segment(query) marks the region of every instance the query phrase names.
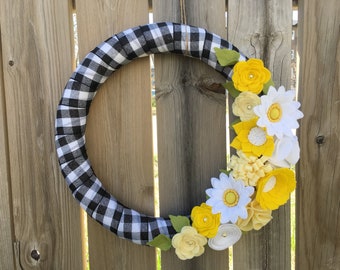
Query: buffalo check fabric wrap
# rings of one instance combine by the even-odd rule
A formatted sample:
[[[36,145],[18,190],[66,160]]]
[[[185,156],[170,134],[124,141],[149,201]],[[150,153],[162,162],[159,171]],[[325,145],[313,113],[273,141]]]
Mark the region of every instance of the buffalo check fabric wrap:
[[[197,58],[206,63],[224,75],[228,80],[232,76],[232,67],[221,67],[218,63],[214,51],[215,47],[239,51],[236,47],[220,37],[201,28],[175,23],[156,23],[135,27],[114,35],[96,47],[84,58],[67,83],[58,107],[55,126],[56,130],[55,140],[58,158],[63,175],[73,195],[79,202],[82,208],[95,220],[122,238],[128,239],[138,244],[146,244],[159,234],[163,234],[171,237],[176,233],[170,222],[169,218],[158,218],[144,215],[123,205],[107,192],[100,181],[96,176],[92,168],[86,152],[85,141],[85,133],[86,119],[90,105],[98,89],[114,71],[136,58],[158,53],[175,53]],[[241,53],[240,61],[247,59]]]

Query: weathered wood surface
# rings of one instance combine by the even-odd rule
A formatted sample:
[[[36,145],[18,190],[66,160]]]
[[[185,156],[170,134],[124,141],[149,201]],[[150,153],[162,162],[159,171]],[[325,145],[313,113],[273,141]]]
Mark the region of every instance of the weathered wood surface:
[[[282,85],[286,87],[290,87],[290,59],[291,37],[291,1],[287,0],[263,0],[259,1],[243,0],[228,0],[228,40],[236,46],[249,57],[254,57],[263,59],[264,63],[271,71],[276,87]],[[273,220],[267,225],[259,231],[252,231],[243,235],[242,239],[233,248],[233,265],[235,270],[252,269],[256,270],[271,269],[290,269],[291,265],[290,236],[290,206],[288,202],[285,206],[273,212]]]
[[[0,268],[5,270],[8,269],[14,269],[14,252],[13,245],[14,241],[12,223],[11,207],[10,180],[9,160],[8,153],[8,138],[7,127],[6,110],[5,95],[3,75],[3,66],[1,46],[1,37],[0,39],[0,183],[0,196],[1,200],[0,205],[0,252]]]
[[[210,93],[209,89],[213,83],[223,83],[224,78],[205,64],[197,60],[172,55],[166,56],[156,56],[155,61],[158,142],[158,148],[160,199],[160,212],[163,217],[172,214],[189,214],[192,207],[205,201],[205,189],[210,187],[210,177],[219,175],[219,169],[226,167],[226,130],[225,125],[226,103],[224,94]],[[210,31],[226,37],[225,26],[225,1],[218,0],[213,2],[203,1],[185,1],[186,23],[206,28]],[[207,248],[205,254],[193,260],[185,261],[180,261],[173,251],[163,252],[161,257],[162,269],[196,269],[228,269],[228,252],[214,252]],[[181,19],[180,1],[157,1],[153,1],[154,21],[171,21],[184,23]]]
[[[11,201],[15,246],[15,261],[17,269],[81,269],[81,248],[78,206],[74,202],[62,177],[57,162],[54,141],[54,124],[56,108],[60,98],[63,87],[72,69],[71,28],[69,1],[46,1],[2,0],[0,6],[1,39],[4,82],[8,144],[7,148],[11,193]],[[5,267],[10,265],[10,260],[2,256],[0,269],[16,269]],[[34,260],[31,256],[31,252],[35,249],[40,252],[40,260]],[[1,231],[1,235],[6,234],[11,235],[11,231]],[[10,252],[13,246],[7,246]],[[5,177],[0,181],[6,181]]]
[[[340,22],[340,3],[336,0],[323,2],[311,0],[299,2],[299,51],[301,62],[300,68],[299,95],[305,115],[301,122],[301,127],[299,131],[301,148],[301,160],[298,167],[299,180],[297,196],[297,242],[296,269],[306,269],[313,270],[320,269],[331,270],[340,269],[340,143],[340,81],[340,34],[339,30]]]
[[[135,60],[130,64],[115,72],[112,76],[99,91],[94,100],[90,110],[86,132],[88,153],[95,172],[109,192],[124,204],[146,214],[154,215],[152,131],[151,100],[150,71],[149,58]],[[98,44],[114,34],[140,24],[148,23],[148,0],[135,0],[107,1],[78,0],[76,4],[78,23],[79,45],[80,59]],[[90,218],[88,228],[90,265],[91,269],[155,269],[155,249],[136,245],[129,241],[120,239],[110,232],[106,230]]]
[[[72,197],[59,170],[54,145],[54,123],[56,108],[64,86],[72,71],[73,63],[71,5],[70,0],[0,0],[0,199],[0,269],[83,269],[80,214],[78,205]],[[302,120],[300,130],[301,158],[298,168],[296,269],[319,269],[334,270],[340,268],[340,225],[339,120],[340,6],[337,0],[327,1],[306,0],[299,3],[299,52],[301,59],[299,87],[299,96],[305,116]],[[212,84],[225,81],[222,77],[200,61],[174,55],[160,55],[155,58],[157,103],[158,149],[161,215],[188,214],[191,208],[205,199],[204,190],[210,186],[210,176],[218,176],[218,169],[225,167],[225,96],[208,91]],[[98,93],[91,108],[87,130],[87,147],[95,171],[109,191],[124,203],[143,212],[153,215],[153,184],[150,93],[149,60],[140,59],[116,72]],[[224,28],[224,15],[225,1],[185,0],[186,23],[203,27],[228,39],[249,56],[262,58],[272,71],[276,85],[290,86],[291,0],[228,0],[228,29]],[[148,0],[101,1],[77,0],[80,59],[97,44],[113,34],[136,25],[148,22]],[[261,231],[247,233],[233,248],[235,270],[258,269],[290,269],[290,236],[289,205],[274,213],[274,220]],[[90,219],[89,224],[90,269],[156,269],[154,248],[141,247],[118,238]],[[162,253],[162,269],[228,269],[228,252],[212,252],[208,247],[205,255],[191,261],[181,262],[172,251]],[[154,21],[181,21],[180,1],[153,0]],[[35,261],[30,255],[34,248],[40,252],[40,261]]]

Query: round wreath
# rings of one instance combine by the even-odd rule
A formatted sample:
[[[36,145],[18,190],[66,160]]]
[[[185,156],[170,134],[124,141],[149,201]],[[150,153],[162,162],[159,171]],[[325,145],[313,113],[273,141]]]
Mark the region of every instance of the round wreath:
[[[292,131],[299,126],[297,120],[304,116],[299,109],[301,103],[294,101],[295,92],[291,90],[286,91],[282,86],[274,89],[270,72],[259,59],[249,59],[240,53],[236,47],[220,37],[201,28],[181,24],[164,22],[135,27],[114,35],[99,45],[88,54],[77,68],[67,83],[57,110],[55,143],[61,170],[73,195],[92,218],[122,238],[128,239],[135,243],[158,247],[164,250],[174,247],[179,258],[185,260],[203,254],[206,243],[214,250],[223,250],[237,242],[241,236],[241,231],[258,230],[272,220],[271,212],[287,202],[296,185],[294,173],[291,168],[299,159],[299,141]],[[136,58],[151,54],[168,52],[180,54],[200,59],[224,75],[228,81],[224,86],[235,99],[232,108],[233,114],[239,118],[232,126],[236,132],[236,136],[230,145],[238,151],[231,158],[227,170],[221,172],[219,178],[211,178],[212,188],[206,189],[207,201],[193,208],[190,216],[169,216],[168,218],[147,216],[125,206],[108,193],[94,173],[87,155],[85,145],[85,133],[86,119],[90,105],[98,89],[114,71]]]

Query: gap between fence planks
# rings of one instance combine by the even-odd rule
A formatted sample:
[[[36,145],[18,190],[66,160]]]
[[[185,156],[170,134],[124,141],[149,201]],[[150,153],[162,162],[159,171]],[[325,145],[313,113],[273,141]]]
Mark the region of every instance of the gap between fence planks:
[[[150,66],[148,58],[138,59],[116,71],[97,93],[90,110],[86,133],[88,153],[95,172],[109,192],[124,204],[139,211],[154,216],[153,175],[152,129],[151,106]],[[79,46],[80,60],[97,45],[114,34],[138,25],[148,23],[148,0],[101,1],[81,0],[76,2],[78,25]],[[148,247],[136,245],[129,241],[120,239],[89,218],[88,229],[90,265],[91,269],[143,269],[148,270],[156,268],[155,249]]]
[[[239,0],[228,0],[228,39],[249,57],[261,58],[267,67],[271,70],[273,79],[276,87],[283,85],[287,90],[290,86],[290,59],[291,37],[291,14],[292,4],[290,0],[275,0],[271,1],[263,0],[259,1]],[[259,231],[252,231],[243,235],[242,239],[233,247],[233,262],[234,270],[240,270],[249,269],[256,270],[269,269],[282,270],[291,268],[290,229],[290,203],[288,202],[285,206],[281,206],[278,210],[272,212],[273,220],[267,225]]]
[[[224,95],[209,92],[208,88],[214,83],[221,83],[226,80],[215,71],[200,61],[172,55],[166,56],[159,56],[155,55],[155,72],[157,115],[160,194],[160,210],[162,217],[171,214],[190,214],[191,208],[205,201],[205,189],[210,186],[210,178],[219,176],[219,169],[226,167],[226,101]],[[225,0],[211,1],[185,1],[186,23],[205,28],[209,31],[226,37],[225,26]],[[204,255],[192,260],[184,261],[179,260],[173,250],[162,253],[162,270],[219,269],[228,270],[228,251],[220,252],[215,252],[207,247]],[[154,21],[169,21],[180,22],[180,1],[163,1],[157,0],[153,2]]]
[[[297,195],[297,246],[296,269],[322,270],[331,270],[340,269],[340,155],[340,105],[340,34],[339,30],[340,22],[340,3],[336,0],[324,2],[312,0],[299,2],[299,51],[301,59],[299,87],[299,97],[302,103],[302,109],[305,115],[301,122],[301,127],[299,131],[301,148],[301,159],[298,165],[298,171],[300,178]]]
[[[60,98],[63,87],[72,69],[72,44],[69,1],[35,1],[11,0],[0,1],[3,68],[7,124],[8,150],[6,159],[10,177],[11,197],[14,237],[12,245],[7,247],[10,251],[15,245],[15,267],[11,268],[2,267],[2,261],[7,260],[6,256],[1,258],[1,269],[27,269],[31,268],[42,269],[81,269],[81,245],[79,229],[79,209],[71,197],[60,172],[56,157],[54,141],[54,124],[56,108]],[[40,254],[39,260],[34,260],[31,256],[32,250],[37,250]],[[10,231],[1,231],[1,234],[12,235]]]

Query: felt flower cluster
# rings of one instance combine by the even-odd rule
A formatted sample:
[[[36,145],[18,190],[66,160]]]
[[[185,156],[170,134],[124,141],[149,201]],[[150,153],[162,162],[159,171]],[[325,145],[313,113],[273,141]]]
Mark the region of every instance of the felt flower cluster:
[[[232,127],[237,135],[230,144],[237,152],[232,156],[228,165],[229,169],[220,173],[219,178],[212,177],[211,182],[211,187],[206,190],[207,200],[200,205],[193,208],[190,217],[180,216],[170,216],[171,222],[177,233],[172,239],[164,235],[159,235],[148,244],[165,250],[175,247],[175,252],[180,259],[185,260],[204,254],[206,244],[214,250],[223,250],[235,244],[241,237],[242,231],[259,230],[272,219],[272,211],[277,209],[288,201],[296,186],[295,174],[291,168],[299,161],[300,152],[298,140],[293,131],[299,127],[298,120],[304,116],[299,109],[300,103],[295,100],[295,92],[291,90],[286,91],[283,85],[276,89],[271,78],[271,73],[258,58],[239,62],[239,54],[234,51],[215,48],[216,56],[221,66],[234,65],[232,80],[224,85],[231,96],[235,99],[232,105],[232,112],[237,118]]]

